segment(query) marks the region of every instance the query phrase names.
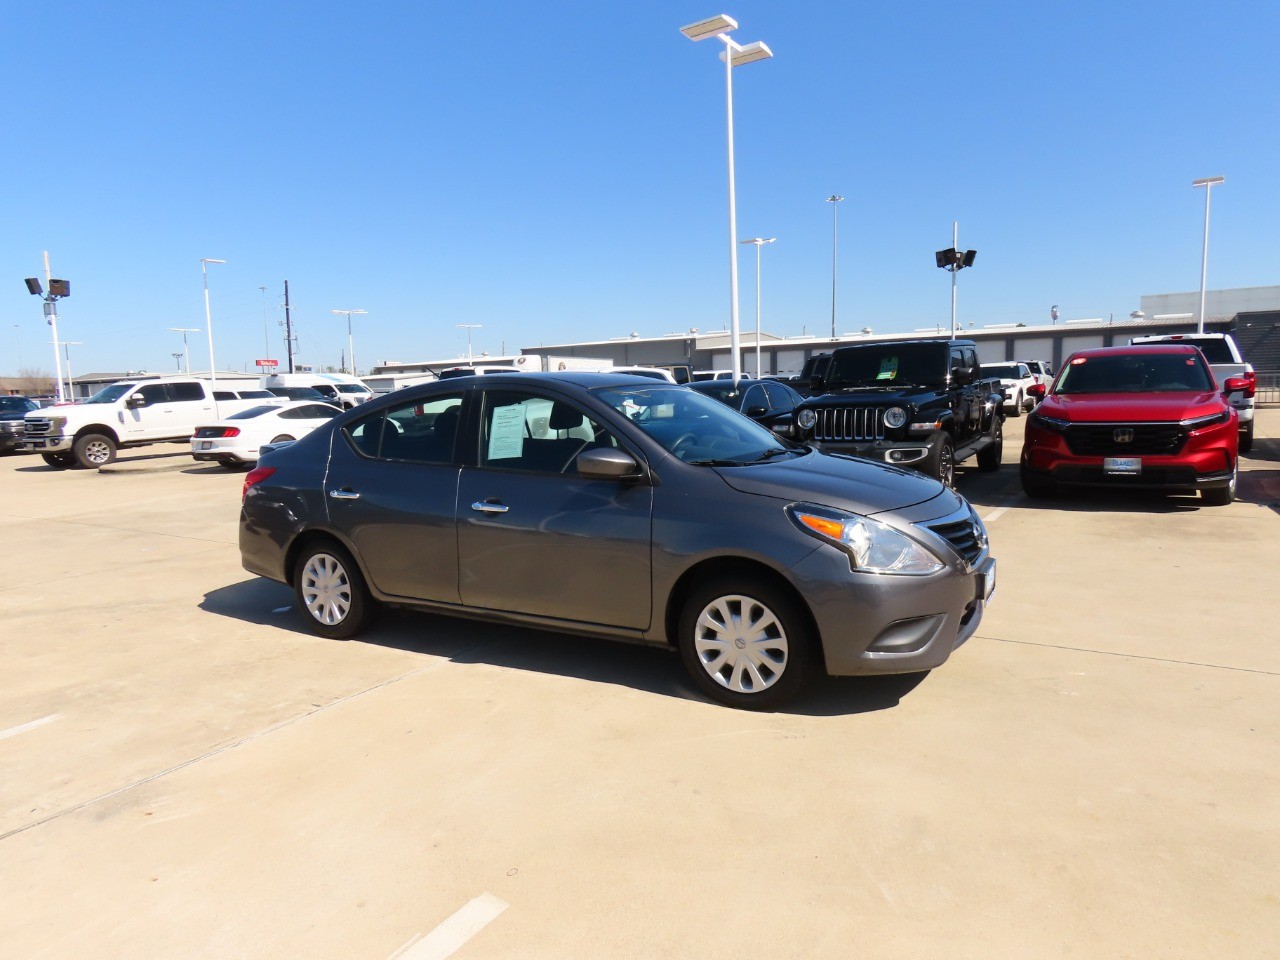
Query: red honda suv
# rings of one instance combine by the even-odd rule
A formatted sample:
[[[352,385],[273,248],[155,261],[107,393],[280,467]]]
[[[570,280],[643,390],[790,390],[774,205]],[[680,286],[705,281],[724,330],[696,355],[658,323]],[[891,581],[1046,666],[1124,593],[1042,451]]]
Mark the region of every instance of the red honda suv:
[[[1220,388],[1201,351],[1192,345],[1118,346],[1077,352],[1062,367],[1048,395],[1027,420],[1021,460],[1021,484],[1029,497],[1051,496],[1060,485],[1151,488],[1179,492],[1200,490],[1206,504],[1225,505],[1234,500],[1238,469],[1238,417],[1223,393],[1242,388],[1233,378]]]

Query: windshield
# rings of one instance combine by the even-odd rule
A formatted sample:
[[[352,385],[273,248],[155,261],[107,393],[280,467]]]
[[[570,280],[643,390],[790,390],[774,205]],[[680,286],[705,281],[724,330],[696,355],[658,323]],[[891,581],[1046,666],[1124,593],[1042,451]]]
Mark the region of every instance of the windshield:
[[[732,410],[719,401],[688,388],[675,385],[651,387],[612,387],[599,389],[596,395],[628,418],[664,449],[688,463],[715,466],[736,466],[809,452],[803,448],[788,449],[773,433]]]
[[[13,412],[17,411],[22,412],[33,410],[38,408],[37,404],[27,398],[6,396],[0,398],[0,412]]]
[[[119,384],[113,384],[101,390],[88,399],[82,402],[89,404],[98,404],[111,403],[117,400],[124,394],[133,388],[137,384],[127,383],[121,383]]]
[[[947,373],[947,346],[941,343],[889,343],[881,345],[840,349],[833,354],[826,375],[826,381],[829,386],[893,386],[897,384],[927,384],[941,382]]]
[[[1202,392],[1214,389],[1212,377],[1199,355],[1177,354],[1129,354],[1076,357],[1065,367],[1054,392],[1063,395],[1135,392]]]
[[[1022,379],[1024,375],[1019,366],[1015,364],[982,364],[982,372],[984,375],[1006,379]]]
[[[364,387],[353,384],[339,383],[335,386],[339,393],[350,394],[364,394],[370,392]]]
[[[254,407],[238,412],[227,417],[226,419],[233,420],[252,419],[282,409],[281,407],[272,405],[263,405]]]

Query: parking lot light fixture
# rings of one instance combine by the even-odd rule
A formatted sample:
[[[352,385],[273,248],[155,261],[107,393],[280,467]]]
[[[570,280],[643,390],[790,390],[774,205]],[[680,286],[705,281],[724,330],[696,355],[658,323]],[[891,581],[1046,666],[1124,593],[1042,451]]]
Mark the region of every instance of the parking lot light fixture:
[[[185,373],[190,376],[190,369],[187,334],[194,332],[196,333],[201,332],[200,328],[168,328],[170,332],[180,332],[183,336],[183,355],[185,366]]]
[[[354,353],[351,322],[352,315],[367,315],[367,311],[362,309],[352,309],[348,310],[340,309],[332,309],[331,313],[337,315],[345,315],[347,319],[348,333],[348,360],[350,367],[350,372],[352,376],[356,376],[356,366],[354,358]]]
[[[227,260],[211,258],[201,258],[205,309],[210,363],[210,385],[211,391],[216,382],[216,366],[214,356],[211,315],[207,275],[207,264],[225,264]]]
[[[958,250],[958,222],[953,222],[953,248],[937,251],[935,257],[937,267],[948,270],[951,274],[951,338],[957,337],[957,299],[956,276],[959,270],[972,266],[976,258],[977,250]]]
[[[466,329],[467,331],[467,343],[468,365],[472,365],[473,359],[472,351],[471,330],[483,328],[481,324],[456,324],[456,327]]]
[[[732,73],[735,66],[773,57],[768,45],[758,41],[741,46],[727,35],[738,26],[733,18],[722,14],[683,27],[680,31],[691,40],[698,41],[714,37],[722,42],[726,48],[720,55],[726,66],[726,95],[730,264],[730,340],[732,377],[735,382],[741,378],[741,354],[738,294],[736,207],[734,157]]]
[[[59,347],[57,300],[70,295],[70,284],[68,280],[52,278],[49,255],[45,250],[44,260],[47,288],[47,293],[37,278],[25,278],[24,282],[29,294],[41,297],[43,301],[43,312],[47,322],[51,327],[55,359],[55,395],[59,401],[69,399],[69,386],[65,391],[62,376],[62,361]]]
[[[1204,328],[1204,322],[1206,303],[1207,252],[1209,233],[1210,201],[1212,186],[1225,182],[1225,177],[1217,176],[1194,180],[1192,184],[1193,188],[1205,187],[1206,195],[1204,223],[1204,234],[1202,252],[1202,269],[1200,287],[1199,309],[1197,324],[1197,333],[1202,335]]]
[[[831,338],[835,339],[837,335],[837,318],[836,307],[837,275],[838,225],[838,203],[844,200],[843,196],[833,194],[827,198],[826,202],[831,203],[833,212],[833,264]]]
[[[760,252],[763,245],[772,243],[776,241],[775,237],[768,238],[753,238],[740,241],[743,245],[751,244],[756,246],[757,254],[756,322],[755,341],[755,375],[758,380],[762,376],[761,349],[760,341],[761,337],[761,259]]]

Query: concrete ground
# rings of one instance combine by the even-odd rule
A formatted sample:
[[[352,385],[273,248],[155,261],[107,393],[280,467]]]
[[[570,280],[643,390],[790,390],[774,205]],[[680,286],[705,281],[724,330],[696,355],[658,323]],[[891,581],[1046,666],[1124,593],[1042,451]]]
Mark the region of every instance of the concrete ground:
[[[754,715],[704,703],[684,676],[678,658],[661,651],[398,612],[357,642],[328,642],[306,633],[288,588],[248,576],[239,566],[235,529],[242,476],[192,462],[180,446],[126,453],[115,472],[53,471],[31,456],[0,457],[0,634],[0,953],[9,958],[426,958],[679,957],[716,958],[1273,958],[1280,954],[1280,633],[1275,592],[1280,561],[1280,410],[1267,409],[1234,505],[1202,509],[1193,497],[1086,495],[1033,504],[1020,494],[1015,464],[1024,420],[1009,420],[1004,470],[992,475],[962,469],[958,485],[986,517],[1001,573],[997,593],[978,635],[929,676],[822,681],[782,714]]]

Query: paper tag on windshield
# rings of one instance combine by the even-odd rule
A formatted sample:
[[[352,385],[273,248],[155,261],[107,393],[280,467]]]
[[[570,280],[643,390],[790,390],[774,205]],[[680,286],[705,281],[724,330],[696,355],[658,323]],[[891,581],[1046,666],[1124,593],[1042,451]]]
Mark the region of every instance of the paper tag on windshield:
[[[876,378],[878,380],[891,380],[895,379],[898,371],[898,356],[882,358],[880,370]]]

